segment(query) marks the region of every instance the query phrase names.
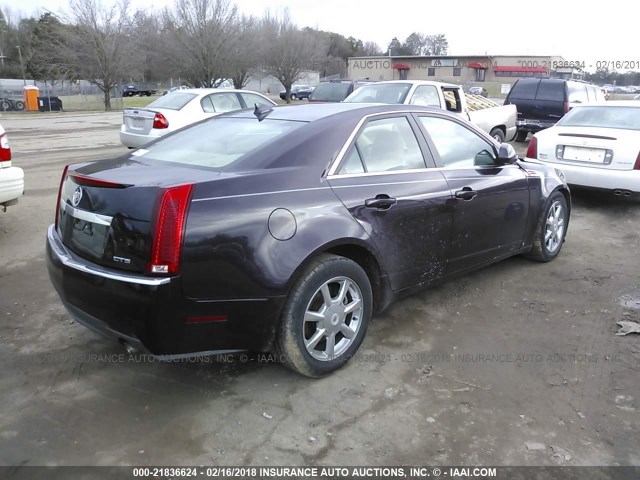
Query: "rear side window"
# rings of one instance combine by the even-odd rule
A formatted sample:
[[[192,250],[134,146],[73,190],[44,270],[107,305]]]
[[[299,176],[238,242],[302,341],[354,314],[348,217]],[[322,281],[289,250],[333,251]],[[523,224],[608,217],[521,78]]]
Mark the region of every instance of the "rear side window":
[[[508,96],[511,99],[534,99],[540,82],[539,80],[519,80],[512,88]]]
[[[537,93],[536,99],[546,101],[554,101],[565,102],[565,82],[559,81],[549,81],[541,80]]]
[[[245,155],[281,137],[305,124],[304,122],[273,120],[267,119],[261,122],[253,118],[222,118],[218,117],[202,123],[197,124],[162,138],[146,148],[136,151],[136,158],[207,167],[215,169],[223,169],[233,171],[233,163]]]
[[[180,110],[191,100],[196,97],[196,94],[191,93],[177,92],[172,92],[168,94],[163,96],[152,102],[147,106],[150,108],[163,108],[173,110]]]

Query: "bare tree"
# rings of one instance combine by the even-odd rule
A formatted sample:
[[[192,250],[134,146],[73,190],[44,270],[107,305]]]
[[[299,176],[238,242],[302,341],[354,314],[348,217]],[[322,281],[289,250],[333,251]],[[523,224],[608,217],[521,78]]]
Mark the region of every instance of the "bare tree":
[[[315,70],[327,54],[328,48],[319,36],[310,31],[301,31],[291,20],[286,10],[281,17],[271,15],[267,13],[263,19],[262,38],[264,65],[264,70],[279,80],[285,88],[287,103],[290,103],[290,94],[293,83],[299,79],[305,70]]]
[[[371,41],[366,41],[363,45],[363,54],[366,56],[378,56],[383,54],[383,52],[379,45],[375,42]]]
[[[448,42],[444,34],[438,34],[434,35],[428,35],[424,37],[425,43],[425,50],[424,54],[438,56],[443,55],[447,55],[448,49]]]
[[[130,8],[129,0],[122,0],[110,6],[106,6],[98,0],[71,0],[70,5],[71,12],[70,27],[66,31],[65,42],[59,45],[64,51],[68,63],[75,66],[78,78],[86,79],[103,91],[105,110],[111,110],[111,92],[119,83],[122,78],[136,76],[140,68],[139,54],[141,50],[136,37],[135,25],[136,15]]]
[[[228,0],[176,0],[175,7],[175,15],[166,10],[165,15],[169,21],[175,25],[174,35],[181,54],[174,55],[174,59],[186,73],[193,84],[197,86],[214,86],[215,82],[224,77],[227,69],[228,49],[234,35],[235,23],[237,19],[237,7]]]
[[[231,37],[228,51],[227,68],[230,79],[233,81],[235,88],[241,89],[247,84],[251,75],[258,65],[260,60],[259,23],[255,17],[250,17],[243,16],[234,26],[235,33]]]

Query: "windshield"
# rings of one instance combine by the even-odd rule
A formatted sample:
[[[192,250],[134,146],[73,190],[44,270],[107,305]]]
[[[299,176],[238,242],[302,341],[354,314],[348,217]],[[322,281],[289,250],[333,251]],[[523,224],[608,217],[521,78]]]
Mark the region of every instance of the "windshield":
[[[395,83],[397,84],[384,84],[366,85],[360,88],[347,97],[344,101],[350,103],[375,103],[398,104],[404,103],[407,94],[411,87],[411,84]]]
[[[161,108],[175,110],[180,110],[191,100],[197,95],[195,94],[176,91],[166,94],[168,95],[163,96],[152,102],[148,106],[148,108]]]
[[[311,100],[331,102],[341,102],[347,97],[348,91],[351,84],[346,82],[329,82],[327,83],[321,83],[316,87],[311,96]]]
[[[254,118],[245,118],[221,117],[197,124],[163,138],[141,150],[137,150],[132,155],[146,159],[201,166],[219,169],[230,166],[237,160],[243,156],[305,124],[301,122],[274,120],[267,119],[261,122]],[[233,172],[233,167],[225,169]]]
[[[576,126],[607,128],[613,128],[635,130],[640,130],[640,108],[634,107],[608,106],[578,106],[569,111],[556,125],[578,127]]]

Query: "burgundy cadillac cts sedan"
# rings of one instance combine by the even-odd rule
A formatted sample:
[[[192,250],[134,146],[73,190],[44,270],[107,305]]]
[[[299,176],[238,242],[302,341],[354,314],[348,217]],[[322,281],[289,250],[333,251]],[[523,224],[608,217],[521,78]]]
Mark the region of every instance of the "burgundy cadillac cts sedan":
[[[216,352],[276,350],[297,372],[314,377],[326,374],[345,364],[362,343],[372,314],[385,308],[397,297],[519,253],[540,261],[550,261],[560,253],[569,221],[570,194],[561,172],[538,163],[519,160],[510,144],[499,145],[476,127],[440,109],[400,105],[317,104],[299,106],[263,107],[224,115],[192,125],[118,158],[68,166],[62,176],[54,225],[49,226],[46,251],[50,278],[66,308],[79,323],[135,349],[162,356],[204,355]]]

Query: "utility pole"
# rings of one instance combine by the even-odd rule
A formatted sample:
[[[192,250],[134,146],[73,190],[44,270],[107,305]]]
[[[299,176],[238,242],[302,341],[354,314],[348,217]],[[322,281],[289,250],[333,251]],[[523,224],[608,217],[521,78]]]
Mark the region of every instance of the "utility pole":
[[[24,66],[23,59],[20,46],[18,44],[16,47],[18,50],[20,63],[21,67],[23,82],[26,87],[26,79]]]

